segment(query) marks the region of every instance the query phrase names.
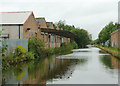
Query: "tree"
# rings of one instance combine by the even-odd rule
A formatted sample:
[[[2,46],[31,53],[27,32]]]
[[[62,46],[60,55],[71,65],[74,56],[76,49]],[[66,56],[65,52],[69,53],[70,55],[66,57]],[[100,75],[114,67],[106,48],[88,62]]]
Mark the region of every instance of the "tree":
[[[119,24],[115,23],[114,25],[113,22],[110,22],[109,24],[104,27],[101,31],[98,36],[100,42],[103,43],[104,43],[111,38],[111,33],[119,28]]]
[[[77,35],[79,37],[75,39],[72,39],[71,44],[74,40],[76,42],[79,48],[83,48],[86,47],[86,46],[89,42],[91,38],[91,35],[89,34],[88,33],[86,30],[78,28],[74,28],[76,27],[73,25],[67,25],[66,26],[65,21],[61,21],[61,20],[55,24],[60,28],[63,28],[63,30],[66,30],[71,32]]]
[[[87,43],[88,45],[90,41],[88,32],[86,30],[82,29],[74,29],[70,32],[72,32],[78,36],[78,38],[74,40],[77,42],[79,48],[83,48],[86,47]]]

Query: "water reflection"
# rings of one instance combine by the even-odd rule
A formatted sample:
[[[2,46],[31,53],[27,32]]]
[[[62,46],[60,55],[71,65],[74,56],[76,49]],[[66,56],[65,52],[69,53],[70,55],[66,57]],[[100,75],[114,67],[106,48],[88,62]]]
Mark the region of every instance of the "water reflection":
[[[120,69],[120,60],[115,57],[111,56],[113,55],[106,54],[105,55],[101,55],[101,58],[100,59],[102,63],[107,67],[105,68],[112,69]],[[101,50],[100,53],[106,53],[106,52]]]
[[[120,64],[119,60],[112,56],[102,51],[98,48],[92,47],[88,47],[90,48],[82,49],[77,49],[73,50],[73,53],[65,55],[58,56],[54,55],[51,57],[46,58],[38,60],[39,61],[33,61],[25,63],[22,63],[18,65],[11,66],[9,69],[10,70],[3,70],[3,84],[45,84],[43,85],[48,84],[117,84],[118,76],[117,69],[119,68],[119,64]]]
[[[114,68],[112,64],[112,60],[109,55],[103,55],[103,57],[102,55],[100,59],[105,66],[106,68],[113,69]]]
[[[48,80],[57,79],[70,78],[74,70],[73,69],[75,66],[79,64],[79,65],[84,63],[88,60],[82,59],[60,59],[56,58],[56,57],[54,54],[53,56],[48,58],[42,59],[38,61],[33,61],[26,63],[18,65],[12,66],[9,68],[11,70],[3,70],[3,84],[46,84],[47,79]]]

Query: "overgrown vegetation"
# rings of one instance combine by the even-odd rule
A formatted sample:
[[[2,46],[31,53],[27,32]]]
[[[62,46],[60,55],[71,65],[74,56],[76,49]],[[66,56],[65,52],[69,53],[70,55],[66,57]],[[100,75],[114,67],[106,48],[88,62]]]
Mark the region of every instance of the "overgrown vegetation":
[[[17,46],[15,49],[14,53],[12,52],[8,53],[10,54],[8,55],[3,54],[5,53],[7,49],[7,45],[3,47],[2,51],[3,50],[2,54],[3,52],[2,56],[3,64],[4,68],[5,68],[12,64],[17,64],[21,62],[32,60],[34,60],[42,58],[55,54],[62,54],[60,53],[64,54],[66,52],[71,52],[71,51],[73,48],[71,44],[62,43],[61,46],[61,47],[53,49],[54,48],[45,48],[45,42],[42,40],[38,38],[32,37],[34,38],[29,39],[28,44],[28,52],[26,52],[24,48],[21,46]]]
[[[73,49],[77,49],[78,47],[77,43],[73,40],[72,42],[71,40],[71,44],[73,48]]]
[[[45,48],[45,42],[43,40],[36,38],[32,37],[34,38],[29,39],[29,44],[28,42],[29,46],[28,44],[29,47],[28,48],[29,52],[33,52],[34,53],[36,58],[39,58],[49,56],[55,53],[55,54],[60,53],[72,51],[70,50],[74,48],[73,47],[71,44],[62,43],[61,45],[62,46],[54,49],[49,47],[50,48]],[[74,46],[76,47],[75,43]]]
[[[55,47],[54,53],[56,54],[67,53],[71,52],[71,51],[73,48],[71,44],[62,43],[61,46],[62,47],[56,48]]]
[[[42,40],[38,38],[34,38],[34,37],[30,39],[29,40],[29,44],[28,42],[29,46],[28,44],[29,47],[28,48],[29,52],[33,52],[35,54],[35,58],[41,58],[52,55],[52,54],[56,53],[60,53],[70,51],[72,46],[69,45],[71,44],[65,44],[65,43],[60,46],[62,47],[56,48],[55,49],[48,47],[50,48],[45,48],[45,42]]]
[[[1,49],[3,50],[1,50],[2,52],[2,56],[5,56],[5,53],[7,49],[8,45],[3,45]]]
[[[34,53],[30,52],[25,52],[25,50],[22,46],[18,46],[15,48],[15,52],[14,53],[10,52],[9,55],[3,55],[5,56],[2,55],[3,66],[9,66],[8,65],[9,64],[15,64],[19,63],[23,61],[30,60],[34,60]],[[6,65],[6,64],[7,64],[7,65]]]
[[[39,39],[40,38],[31,37],[33,38],[29,39],[28,44],[28,50],[29,52],[33,52],[35,54],[35,58],[42,57],[44,55],[45,51],[45,42],[44,41]]]

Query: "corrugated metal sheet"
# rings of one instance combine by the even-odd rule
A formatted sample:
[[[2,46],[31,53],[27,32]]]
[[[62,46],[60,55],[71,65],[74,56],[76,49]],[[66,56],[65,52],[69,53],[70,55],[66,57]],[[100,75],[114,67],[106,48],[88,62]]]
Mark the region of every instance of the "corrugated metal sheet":
[[[51,39],[51,48],[54,48],[54,36],[52,34]]]
[[[2,47],[4,45],[8,45],[8,48],[6,53],[10,54],[8,53],[13,52],[14,52],[14,51],[17,46],[21,46],[24,47],[25,50],[28,51],[28,39],[3,39],[2,42]]]
[[[2,12],[0,13],[0,17],[2,17],[2,21],[0,21],[0,24],[24,24],[24,23],[28,17],[29,17],[32,12],[33,11],[27,11],[23,12],[24,11],[20,12]]]

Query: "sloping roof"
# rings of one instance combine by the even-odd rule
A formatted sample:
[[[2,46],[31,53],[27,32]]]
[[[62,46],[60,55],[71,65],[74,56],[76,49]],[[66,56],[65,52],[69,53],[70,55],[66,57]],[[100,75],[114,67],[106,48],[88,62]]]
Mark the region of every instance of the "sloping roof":
[[[37,24],[42,24],[45,20],[45,18],[43,17],[39,17],[41,18],[36,18],[36,21],[39,23]]]
[[[2,21],[0,21],[0,24],[24,24],[24,23],[27,19],[32,13],[32,11],[21,11],[17,12],[0,12],[0,16],[2,17]]]
[[[52,27],[50,26],[54,23],[50,22],[45,22],[47,23],[47,27],[50,28]]]

